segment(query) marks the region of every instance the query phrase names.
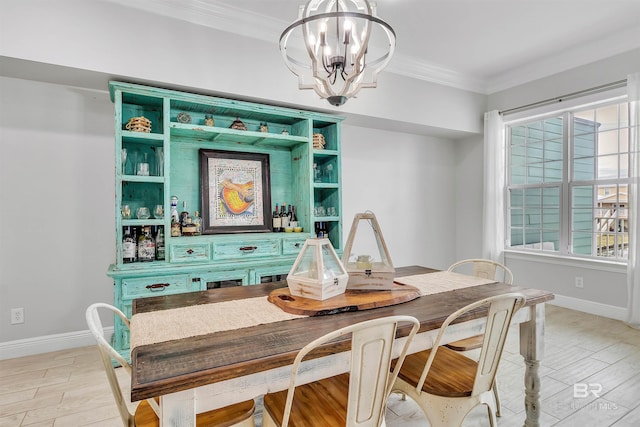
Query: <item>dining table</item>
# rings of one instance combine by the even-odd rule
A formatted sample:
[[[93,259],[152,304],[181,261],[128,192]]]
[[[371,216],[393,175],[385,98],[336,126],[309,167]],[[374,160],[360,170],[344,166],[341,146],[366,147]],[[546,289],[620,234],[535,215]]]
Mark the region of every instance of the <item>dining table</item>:
[[[265,300],[270,294],[287,286],[286,280],[262,284],[213,289],[197,292],[134,299],[130,329],[131,337],[131,401],[137,401],[154,397],[160,397],[160,426],[195,426],[195,415],[288,388],[292,362],[300,349],[313,340],[339,328],[370,319],[395,315],[408,315],[419,319],[420,328],[410,345],[409,354],[431,348],[440,328],[447,317],[460,308],[478,300],[505,293],[520,292],[526,296],[526,305],[513,316],[512,324],[518,324],[519,348],[525,368],[523,377],[525,416],[524,427],[539,426],[541,409],[539,368],[544,349],[545,303],[554,298],[553,292],[460,275],[420,266],[408,266],[395,268],[395,282],[407,286],[422,286],[419,296],[407,302],[362,310],[352,306],[315,316],[289,314]],[[305,364],[301,380],[311,381],[347,372],[349,367],[349,338],[345,337],[326,345]],[[487,312],[484,308],[467,313],[447,328],[445,343],[482,333]],[[410,325],[399,325],[396,340],[401,344],[409,335]]]

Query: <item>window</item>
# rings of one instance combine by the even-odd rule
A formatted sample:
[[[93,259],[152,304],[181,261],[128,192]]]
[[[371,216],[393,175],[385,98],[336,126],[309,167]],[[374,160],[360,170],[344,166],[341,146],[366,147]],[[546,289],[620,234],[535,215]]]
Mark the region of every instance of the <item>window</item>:
[[[627,219],[629,210],[627,191],[629,183],[629,121],[628,102],[606,103],[508,124],[506,133],[509,147],[507,174],[507,248],[566,255],[626,261],[629,239]]]

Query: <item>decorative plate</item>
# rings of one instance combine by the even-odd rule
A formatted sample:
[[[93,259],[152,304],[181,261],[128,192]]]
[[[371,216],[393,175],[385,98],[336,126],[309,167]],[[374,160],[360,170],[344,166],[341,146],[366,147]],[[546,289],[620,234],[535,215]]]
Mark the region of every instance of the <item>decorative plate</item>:
[[[180,123],[188,124],[191,123],[191,116],[184,112],[182,112],[177,115],[177,121]]]

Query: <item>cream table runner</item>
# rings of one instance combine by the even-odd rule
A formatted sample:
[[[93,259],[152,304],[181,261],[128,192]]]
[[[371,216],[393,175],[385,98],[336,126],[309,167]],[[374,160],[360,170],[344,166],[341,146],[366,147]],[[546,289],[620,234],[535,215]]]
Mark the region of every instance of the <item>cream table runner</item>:
[[[439,272],[428,273],[402,277],[394,279],[394,282],[415,287],[419,289],[422,296],[445,292],[453,290],[494,283],[496,283],[496,280],[483,278],[445,271],[437,271]]]
[[[236,329],[294,319],[308,316],[287,313],[268,301],[266,296],[208,304],[204,304],[136,314],[132,317],[130,329],[130,348],[132,349],[138,346]]]
[[[259,297],[183,307],[137,314],[132,317],[130,328],[130,349],[138,346],[197,336],[300,318],[309,316],[289,314],[268,301],[266,296]],[[491,283],[496,281],[450,272],[443,271],[396,278],[394,282],[414,286],[420,290],[421,295],[427,295]]]

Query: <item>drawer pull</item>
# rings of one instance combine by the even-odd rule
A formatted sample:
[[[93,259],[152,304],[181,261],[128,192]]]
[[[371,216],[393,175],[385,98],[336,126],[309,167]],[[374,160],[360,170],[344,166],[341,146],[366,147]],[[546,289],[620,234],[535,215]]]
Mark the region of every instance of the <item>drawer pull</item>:
[[[194,253],[193,249],[189,249],[185,252],[190,255]]]
[[[146,288],[153,292],[157,292],[165,290],[165,288],[170,286],[170,284],[168,283],[157,283],[155,284],[147,285]]]
[[[255,250],[259,248],[256,246],[247,246],[243,247],[240,247],[239,250],[246,253],[255,251]]]
[[[300,243],[298,242],[299,243],[295,243],[294,247],[297,248],[301,247],[300,246]]]

